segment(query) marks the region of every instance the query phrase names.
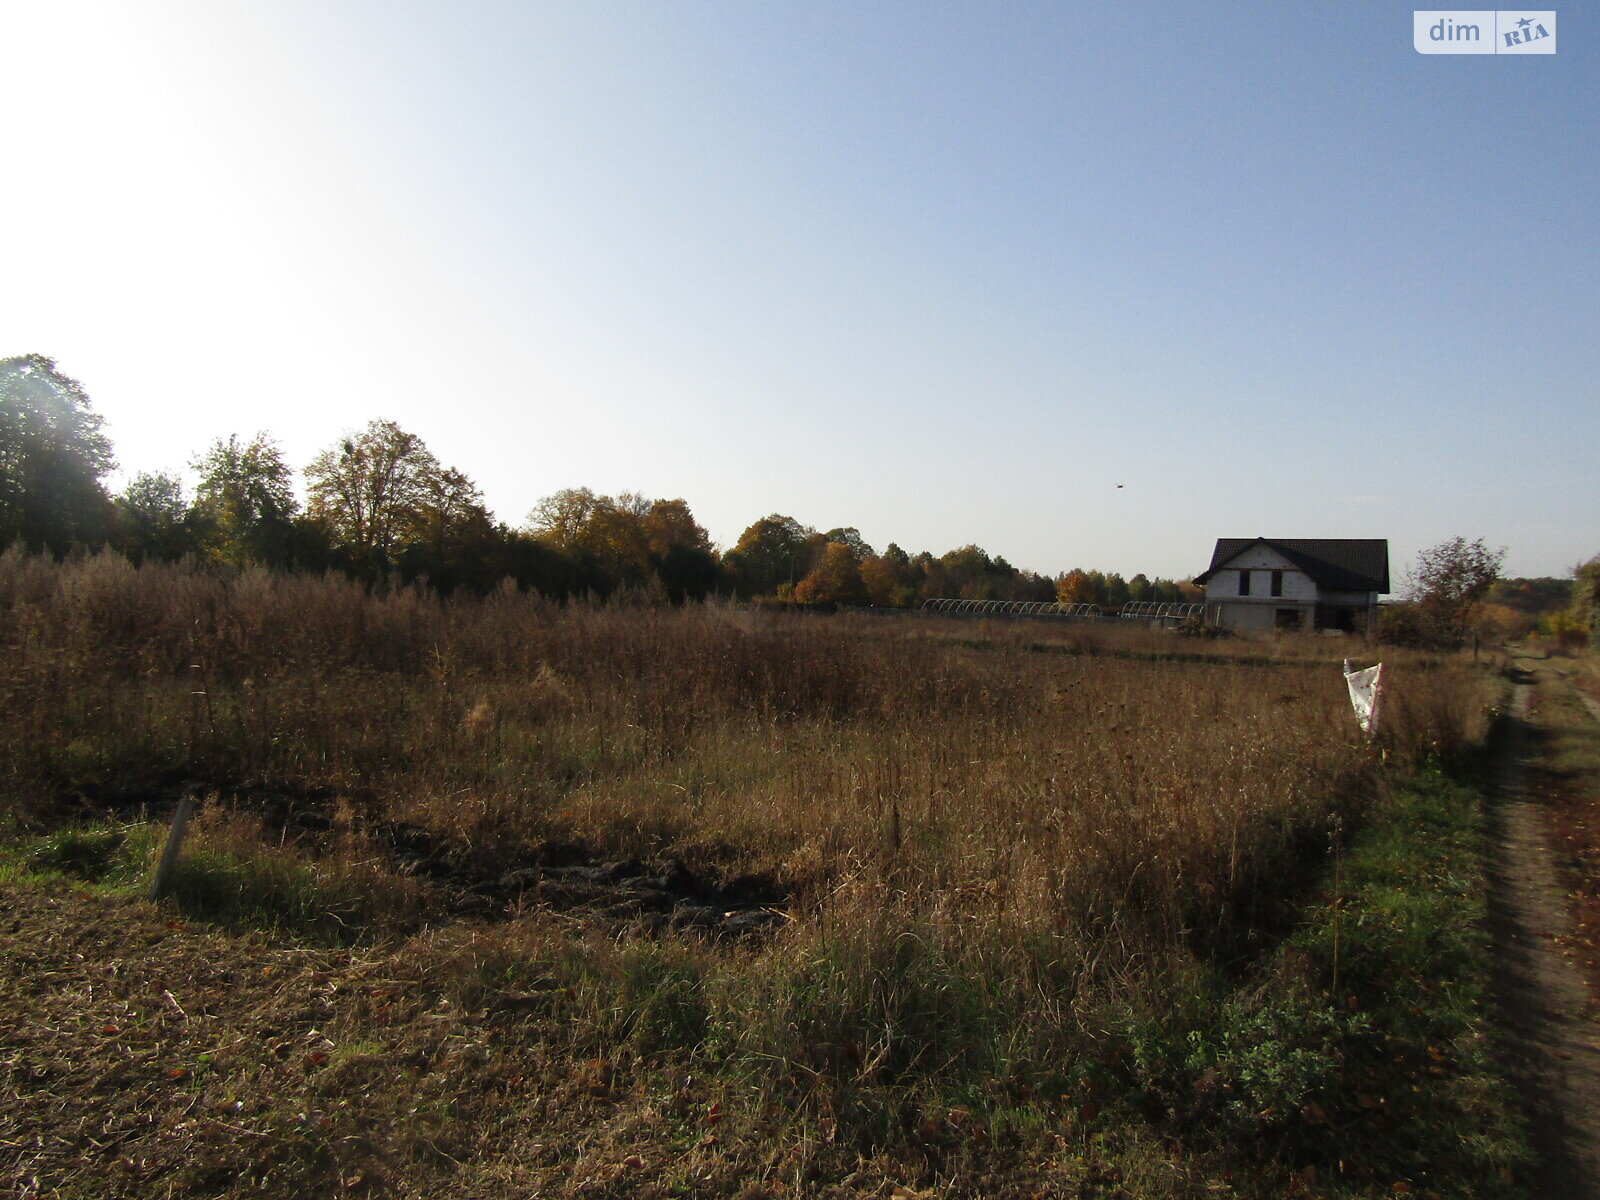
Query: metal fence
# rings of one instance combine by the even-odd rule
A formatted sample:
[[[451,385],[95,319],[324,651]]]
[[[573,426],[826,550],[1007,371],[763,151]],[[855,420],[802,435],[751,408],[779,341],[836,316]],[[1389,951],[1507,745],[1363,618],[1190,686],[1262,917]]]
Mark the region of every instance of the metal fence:
[[[1084,619],[1124,619],[1171,623],[1204,618],[1206,606],[1202,603],[1163,601],[1129,601],[1114,612],[1108,612],[1091,603],[1062,604],[1057,602],[1034,601],[978,600],[954,598],[930,598],[921,603],[919,611],[932,614],[1044,617],[1068,617]]]
[[[1056,602],[1036,601],[970,600],[954,598],[929,598],[920,605],[920,611],[934,613],[1033,616],[1096,617],[1103,615],[1096,605],[1084,603],[1065,605]]]

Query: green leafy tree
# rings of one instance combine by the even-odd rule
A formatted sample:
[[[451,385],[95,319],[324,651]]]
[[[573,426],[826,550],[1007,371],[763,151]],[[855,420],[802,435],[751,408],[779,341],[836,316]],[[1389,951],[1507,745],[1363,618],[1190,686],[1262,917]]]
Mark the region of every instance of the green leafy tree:
[[[780,586],[793,583],[809,572],[812,530],[799,524],[794,518],[773,513],[754,523],[743,532],[734,547],[723,558],[738,594],[747,597],[774,595]]]
[[[293,520],[299,507],[293,490],[292,472],[274,438],[260,432],[246,444],[236,434],[217,441],[193,463],[200,476],[192,515],[204,553],[218,560],[238,564],[261,562],[275,566],[286,566],[292,556]]]
[[[1600,642],[1600,555],[1575,569],[1572,587],[1571,615],[1579,626],[1586,631],[1591,643]]]
[[[643,521],[652,563],[660,586],[672,603],[682,603],[688,600],[702,600],[716,588],[720,574],[720,564],[707,531],[697,523],[685,500],[677,499],[655,499]]]
[[[824,545],[837,543],[848,546],[859,561],[874,556],[873,548],[864,540],[858,530],[853,527],[843,527],[829,530],[823,535]]]
[[[672,499],[658,499],[652,502],[643,519],[643,524],[651,555],[664,555],[673,547],[691,548],[711,552],[711,542],[709,534],[695,519],[685,499]]]
[[[589,588],[606,594],[618,588],[639,589],[674,602],[702,598],[716,587],[720,569],[707,531],[696,522],[686,502],[681,499],[651,499],[636,493],[597,495],[585,487],[560,491],[542,500],[529,515],[530,534],[550,548],[564,554],[587,579]]]
[[[1114,572],[1105,576],[1103,589],[1102,602],[1107,609],[1118,610],[1132,598],[1130,586],[1119,573]]]
[[[931,564],[928,571],[928,586],[940,596],[979,600],[1003,599],[1000,583],[1006,568],[1000,567],[983,548],[969,544],[946,552]]]
[[[1496,581],[1486,598],[1488,603],[1501,605],[1534,618],[1544,618],[1571,605],[1573,580],[1569,578],[1538,577],[1534,578],[1501,578]]]
[[[1204,589],[1188,583],[1158,577],[1151,585],[1151,593],[1148,599],[1157,602],[1200,602],[1204,600]]]
[[[464,542],[479,542],[493,531],[494,521],[484,505],[481,492],[466,474],[452,467],[432,472],[423,482],[422,500],[410,525],[410,544],[425,548],[435,560],[446,560],[457,555]]]
[[[589,521],[600,500],[589,488],[562,489],[541,500],[528,515],[528,528],[532,534],[552,547],[570,553],[579,551],[582,547]]]
[[[401,551],[409,544],[426,537],[427,515],[442,493],[441,466],[420,438],[390,421],[373,420],[362,432],[348,435],[318,455],[306,469],[309,514],[327,528],[335,545],[346,551],[361,569],[381,570],[397,561]]]
[[[947,552],[939,557],[939,563],[947,571],[968,579],[984,576],[991,573],[994,567],[994,562],[985,550],[975,545],[969,544]]]
[[[139,472],[114,499],[120,545],[134,561],[150,558],[172,561],[197,549],[196,523],[186,498],[181,480],[175,474]]]
[[[692,600],[703,600],[716,589],[720,576],[720,566],[717,556],[710,548],[681,543],[672,543],[656,559],[656,570],[660,585],[667,598],[677,605]]]
[[[431,586],[447,593],[463,587],[482,593],[494,587],[511,572],[504,544],[509,533],[498,526],[484,505],[481,492],[465,473],[453,468],[440,469],[425,481],[425,499],[413,517],[406,540],[395,558],[403,577],[410,579],[425,578]]]
[[[653,574],[650,539],[645,522],[652,502],[637,493],[623,493],[615,497],[601,496],[584,529],[583,547],[597,561],[607,577],[618,586],[638,588],[649,585]]]
[[[0,360],[0,548],[19,538],[31,548],[62,552],[72,545],[98,542],[106,536],[112,507],[101,479],[114,467],[111,443],[102,430],[103,419],[92,408],[82,384],[60,372],[52,359],[33,354]]]

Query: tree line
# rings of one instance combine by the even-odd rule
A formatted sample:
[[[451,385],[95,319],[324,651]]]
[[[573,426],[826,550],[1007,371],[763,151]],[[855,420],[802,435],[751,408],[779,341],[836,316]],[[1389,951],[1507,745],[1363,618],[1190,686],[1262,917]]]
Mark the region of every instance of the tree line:
[[[1116,607],[1129,600],[1176,600],[1197,594],[1188,583],[1075,569],[1055,578],[1025,571],[971,544],[940,555],[909,553],[892,543],[878,553],[854,528],[815,529],[776,513],[752,523],[728,551],[720,554],[684,500],[566,489],[543,499],[517,529],[493,518],[470,476],[439,461],[419,437],[384,419],[339,438],[302,468],[303,504],[296,490],[296,472],[269,434],[219,438],[191,462],[199,480],[191,495],[175,472],[138,472],[113,496],[103,482],[115,467],[113,448],[83,386],[41,354],[0,359],[0,547],[19,542],[32,550],[63,554],[76,547],[112,547],[134,559],[180,560],[318,571],[335,569],[366,579],[421,580],[442,591],[489,591],[506,579],[553,597],[634,595],[676,603],[718,594],[812,605],[914,606],[929,598],[1062,601]]]
[[[1594,643],[1600,642],[1600,554],[1575,569],[1572,587],[1572,598],[1568,609],[1556,620],[1552,621],[1553,631],[1562,641]]]

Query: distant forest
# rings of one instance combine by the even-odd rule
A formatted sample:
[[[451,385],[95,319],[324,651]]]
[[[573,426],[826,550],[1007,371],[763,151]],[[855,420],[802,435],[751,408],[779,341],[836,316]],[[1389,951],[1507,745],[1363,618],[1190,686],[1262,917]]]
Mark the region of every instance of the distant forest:
[[[1486,632],[1512,637],[1523,636],[1533,631],[1569,637],[1581,630],[1587,637],[1600,613],[1595,607],[1597,564],[1592,562],[1575,570],[1575,577],[1502,578],[1493,584],[1479,613],[1479,622]]]
[[[597,495],[585,487],[558,491],[537,504],[520,528],[496,520],[466,473],[440,463],[419,437],[381,419],[330,444],[300,471],[303,493],[274,439],[265,433],[219,439],[191,462],[199,478],[192,496],[176,474],[140,472],[113,496],[103,482],[115,465],[112,446],[83,386],[39,354],[0,360],[0,549],[19,542],[30,550],[63,554],[75,549],[113,548],[134,560],[180,560],[319,572],[332,569],[368,580],[421,581],[443,592],[489,592],[508,581],[554,598],[624,596],[676,603],[717,594],[811,605],[914,606],[929,598],[1067,601],[1117,607],[1129,600],[1199,599],[1192,583],[1075,569],[1054,577],[1026,572],[972,544],[940,554],[909,553],[893,543],[878,552],[853,528],[814,529],[785,514],[767,515],[748,526],[733,547],[720,554],[683,499]]]

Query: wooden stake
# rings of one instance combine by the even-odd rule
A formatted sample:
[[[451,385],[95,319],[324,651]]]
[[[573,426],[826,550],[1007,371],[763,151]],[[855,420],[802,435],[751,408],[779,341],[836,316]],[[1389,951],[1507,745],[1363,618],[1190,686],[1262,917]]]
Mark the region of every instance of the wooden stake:
[[[148,892],[149,899],[158,900],[163,891],[170,873],[177,860],[182,842],[194,803],[192,795],[185,794],[178,802],[163,852]]]

